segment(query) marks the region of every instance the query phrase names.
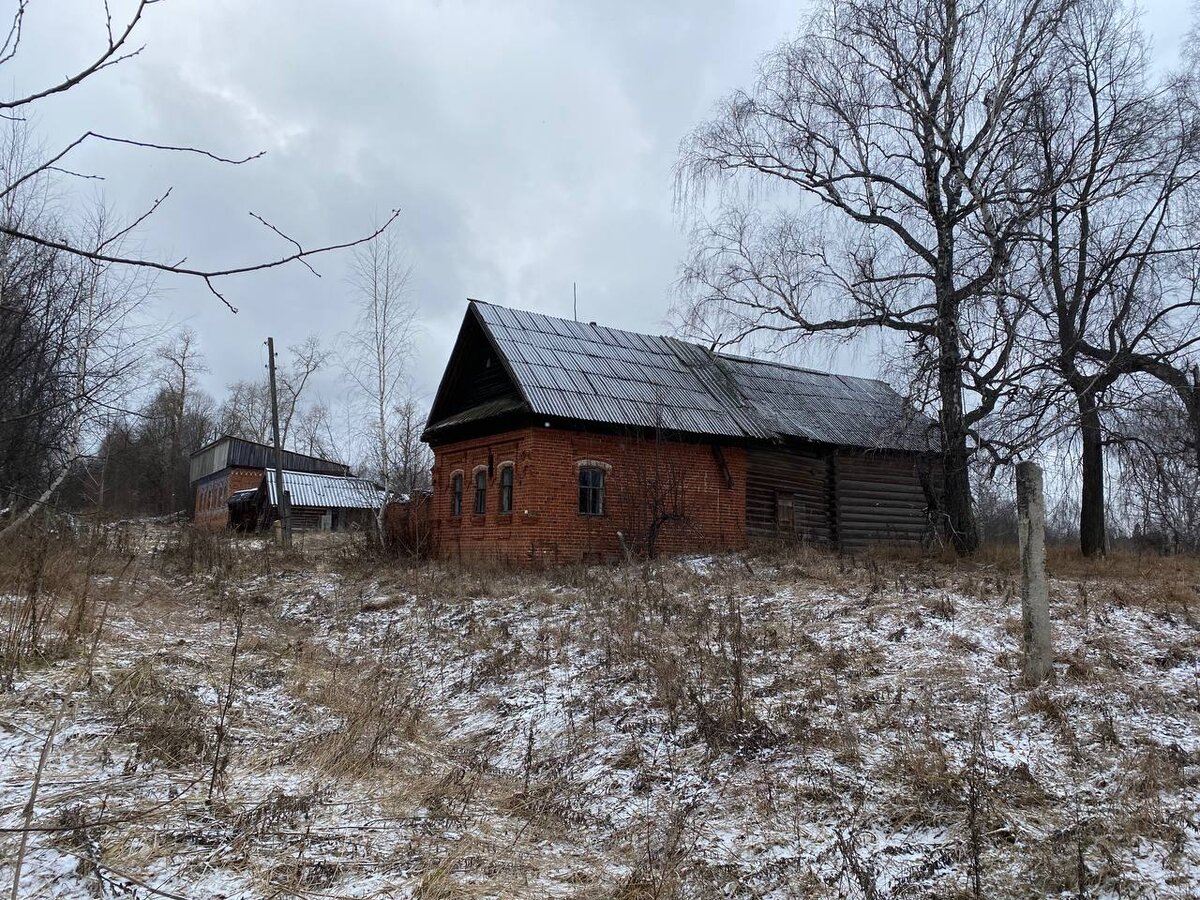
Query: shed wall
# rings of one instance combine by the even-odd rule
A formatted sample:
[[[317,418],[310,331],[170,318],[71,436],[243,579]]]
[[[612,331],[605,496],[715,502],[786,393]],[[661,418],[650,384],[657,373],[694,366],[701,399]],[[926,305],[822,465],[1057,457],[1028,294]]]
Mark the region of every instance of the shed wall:
[[[746,450],[746,528],[749,536],[796,539],[820,544],[828,544],[834,542],[830,455],[814,449],[771,449],[754,447]],[[790,502],[792,506],[792,513],[789,517],[781,507]]]

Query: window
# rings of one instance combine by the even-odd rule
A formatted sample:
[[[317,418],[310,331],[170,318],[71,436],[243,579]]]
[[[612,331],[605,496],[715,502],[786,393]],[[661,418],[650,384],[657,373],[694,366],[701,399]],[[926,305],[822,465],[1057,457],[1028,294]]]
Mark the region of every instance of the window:
[[[776,496],[776,526],[779,531],[793,531],[795,527],[795,507],[794,494],[778,492]]]
[[[513,506],[514,467],[511,465],[506,465],[501,468],[500,473],[500,491],[499,510],[501,514],[511,514]]]
[[[463,491],[463,476],[461,472],[456,472],[452,475],[451,482],[451,515],[457,517],[462,515]]]
[[[474,479],[475,483],[475,492],[474,513],[477,515],[484,515],[486,511],[486,481],[487,477],[486,468],[480,468],[475,471]]]
[[[605,469],[593,466],[579,466],[579,513],[586,515],[600,515],[604,514]]]

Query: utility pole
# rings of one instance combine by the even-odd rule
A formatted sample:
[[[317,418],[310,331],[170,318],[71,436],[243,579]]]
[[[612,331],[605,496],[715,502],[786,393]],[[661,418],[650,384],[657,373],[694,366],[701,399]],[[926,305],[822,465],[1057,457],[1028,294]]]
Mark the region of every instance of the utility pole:
[[[286,548],[292,547],[290,499],[284,489],[283,470],[283,453],[280,440],[276,379],[276,367],[273,337],[268,337],[267,341],[268,353],[269,383],[271,399],[272,425],[276,460],[275,471],[275,479],[277,503],[277,511],[281,525],[281,543]]]

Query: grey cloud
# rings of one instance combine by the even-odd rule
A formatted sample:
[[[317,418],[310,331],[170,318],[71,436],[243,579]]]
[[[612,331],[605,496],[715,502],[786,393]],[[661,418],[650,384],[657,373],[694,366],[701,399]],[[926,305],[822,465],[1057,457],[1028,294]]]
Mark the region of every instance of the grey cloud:
[[[106,174],[105,197],[131,215],[171,185],[173,200],[143,237],[148,252],[207,260],[241,260],[269,254],[282,246],[245,214],[251,208],[310,244],[360,233],[396,205],[404,210],[398,226],[414,270],[413,288],[424,328],[413,379],[426,394],[435,387],[468,296],[570,316],[572,282],[578,282],[582,317],[660,332],[685,242],[672,206],[672,169],[679,140],[725,92],[752,79],[757,59],[797,25],[802,7],[772,0],[747,3],[399,2],[172,0],[152,7],[145,32],[147,52],[49,107],[40,125],[48,142],[71,135],[81,125],[158,141],[190,142],[230,154],[266,149],[266,158],[236,170],[190,159],[96,149],[79,161]],[[267,332],[285,346],[314,331],[332,338],[348,324],[350,301],[345,256],[319,261],[320,280],[299,268],[230,281],[227,292],[242,311],[234,318],[197,284],[161,280],[161,310],[197,328],[212,368],[207,387],[217,393],[230,380],[257,375]],[[19,79],[58,75],[103,38],[97,0],[51,0],[34,11]],[[1168,22],[1160,0],[1150,5],[1148,25]],[[328,379],[321,388],[331,396],[340,389]]]

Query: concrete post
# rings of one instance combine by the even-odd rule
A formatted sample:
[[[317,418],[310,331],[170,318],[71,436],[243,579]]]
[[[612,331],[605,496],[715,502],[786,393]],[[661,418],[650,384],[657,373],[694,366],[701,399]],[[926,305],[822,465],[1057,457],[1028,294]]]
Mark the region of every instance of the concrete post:
[[[1052,673],[1053,653],[1051,643],[1050,623],[1045,562],[1045,510],[1042,469],[1034,462],[1022,462],[1016,466],[1016,483],[1023,625],[1023,678],[1030,687],[1039,684]]]

